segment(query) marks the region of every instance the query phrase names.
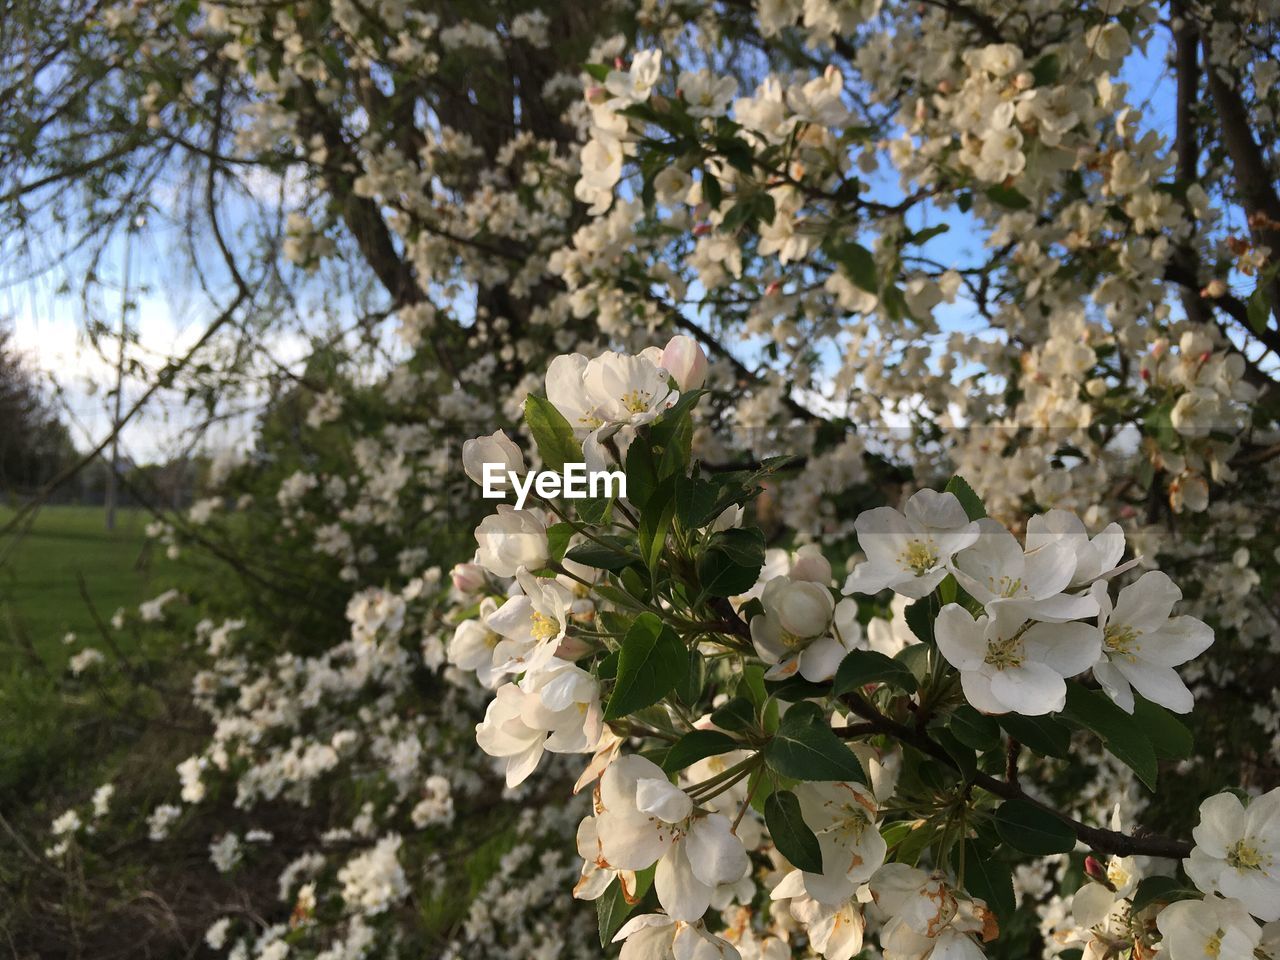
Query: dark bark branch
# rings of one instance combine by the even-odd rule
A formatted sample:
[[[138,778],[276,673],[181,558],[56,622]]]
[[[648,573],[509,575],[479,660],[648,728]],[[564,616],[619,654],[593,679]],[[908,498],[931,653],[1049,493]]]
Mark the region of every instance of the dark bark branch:
[[[1233,85],[1213,63],[1210,42],[1206,35],[1203,40],[1208,85],[1219,122],[1222,142],[1231,160],[1239,197],[1245,209],[1255,242],[1269,247],[1273,258],[1280,254],[1280,201],[1271,172],[1261,148],[1254,137],[1247,108],[1237,86]],[[1280,323],[1280,299],[1277,295],[1277,284],[1272,284],[1272,313]]]

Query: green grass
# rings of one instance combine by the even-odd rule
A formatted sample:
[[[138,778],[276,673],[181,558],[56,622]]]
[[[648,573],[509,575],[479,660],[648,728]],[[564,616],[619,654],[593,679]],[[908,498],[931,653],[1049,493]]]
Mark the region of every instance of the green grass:
[[[98,722],[105,701],[119,702],[121,692],[92,678],[68,682],[67,659],[88,645],[114,658],[95,621],[94,613],[107,622],[118,607],[132,608],[164,589],[175,567],[146,545],[144,532],[149,515],[137,510],[119,511],[115,532],[106,532],[102,508],[61,506],[42,509],[29,530],[0,542],[0,808],[13,800],[34,798],[55,784],[74,789],[77,779],[93,779],[95,766],[112,744],[113,734]],[[127,658],[136,652],[132,631],[111,632],[120,653]],[[71,631],[77,642],[66,646],[62,640]],[[13,515],[2,511],[0,524]]]
[[[107,621],[118,607],[134,606],[151,596],[153,550],[146,545],[144,531],[150,515],[132,510],[118,511],[115,531],[107,532],[102,507],[56,506],[42,509],[29,532],[0,545],[0,607],[4,613],[4,632],[11,635],[14,628],[23,630],[39,653],[65,662],[62,639],[69,630],[92,644],[97,633],[90,609],[81,593],[80,578],[100,615]],[[12,517],[11,510],[0,512],[0,525]],[[10,643],[3,647],[5,657],[15,652]]]

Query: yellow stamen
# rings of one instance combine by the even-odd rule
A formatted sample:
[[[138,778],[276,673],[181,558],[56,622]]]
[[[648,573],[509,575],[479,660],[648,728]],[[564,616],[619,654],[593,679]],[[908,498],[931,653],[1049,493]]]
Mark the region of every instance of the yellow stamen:
[[[532,625],[531,634],[536,640],[543,641],[551,639],[560,633],[560,626],[557,620],[536,611],[531,614]]]
[[[899,557],[899,561],[917,576],[921,576],[927,573],[937,564],[938,556],[932,544],[924,541],[911,541]]]

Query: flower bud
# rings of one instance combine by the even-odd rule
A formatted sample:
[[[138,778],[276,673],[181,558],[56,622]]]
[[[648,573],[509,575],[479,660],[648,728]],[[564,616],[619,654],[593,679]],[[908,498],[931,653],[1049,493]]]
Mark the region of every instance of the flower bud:
[[[524,474],[526,467],[522,453],[518,446],[500,430],[491,435],[468,440],[464,443],[462,454],[464,470],[469,478],[483,487],[485,481],[484,470],[485,464],[496,464],[491,469],[500,480],[495,485],[504,492],[508,486],[507,471]]]
[[[1084,867],[1086,875],[1092,880],[1110,888],[1114,889],[1111,883],[1104,865],[1096,858],[1091,855],[1085,858]]]
[[[667,344],[662,354],[661,365],[676,381],[681,391],[687,391],[697,389],[704,383],[707,369],[707,357],[699,344],[689,336],[675,335]]]
[[[791,580],[814,582],[825,586],[831,584],[832,572],[829,561],[825,558],[816,544],[809,544],[800,548],[792,565],[790,574]]]
[[[453,585],[460,593],[471,594],[479,591],[484,587],[486,579],[485,571],[481,566],[475,563],[468,562],[455,565],[450,572]]]
[[[785,632],[798,637],[814,637],[827,629],[833,612],[834,604],[830,591],[826,586],[817,583],[779,578],[782,582],[780,589],[775,589],[770,596],[762,597],[767,609],[771,609]]]
[[[549,558],[546,528],[537,514],[528,510],[516,510],[505,504],[498,504],[497,513],[485,518],[474,532],[479,546],[475,560],[493,575],[501,577],[513,577],[521,567],[531,570],[538,570],[545,566]]]

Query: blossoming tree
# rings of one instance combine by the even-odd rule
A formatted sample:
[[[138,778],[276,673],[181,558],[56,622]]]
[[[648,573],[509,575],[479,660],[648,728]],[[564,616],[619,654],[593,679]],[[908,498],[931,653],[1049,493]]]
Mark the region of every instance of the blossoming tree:
[[[545,903],[594,899],[601,938],[632,958],[853,956],[874,942],[888,959],[1023,954],[1032,941],[1093,956],[1278,956],[1280,902],[1276,666],[1278,333],[1275,12],[1266,4],[818,0],[471,6],[382,2],[97,4],[27,19],[30,44],[6,56],[33,108],[4,118],[0,197],[14,226],[83,224],[98,238],[132,213],[158,177],[200,172],[195,200],[225,289],[208,341],[267,328],[282,289],[353,282],[368,313],[343,341],[347,361],[290,374],[304,411],[286,438],[263,426],[270,463],[240,466],[219,499],[158,531],[176,549],[245,547],[227,513],[255,509],[271,532],[240,557],[256,617],[208,596],[195,695],[215,734],[181,769],[181,801],[155,809],[156,837],[226,781],[241,812],[278,802],[337,811],[279,873],[286,917],[220,920],[208,942],[250,956],[359,956],[421,942],[415,891],[453,876],[432,835],[493,792],[546,816],[469,924],[444,950],[597,952],[571,919],[538,926]],[[626,475],[626,496],[489,507],[474,496],[487,462],[520,474],[577,463]],[[531,875],[536,850],[565,852],[574,828],[581,870],[544,890]],[[226,398],[196,350],[157,373]],[[54,860],[89,845],[89,811],[57,822]],[[257,843],[223,830],[211,855],[230,872]],[[308,630],[276,629],[297,589],[309,589]],[[303,573],[262,567],[281,543],[308,553]],[[273,214],[237,230],[236,185]],[[373,330],[393,317],[404,346],[387,351]],[[254,502],[236,498],[247,475],[271,487]],[[310,631],[346,610],[331,645]],[[89,188],[79,217],[68,181]]]

